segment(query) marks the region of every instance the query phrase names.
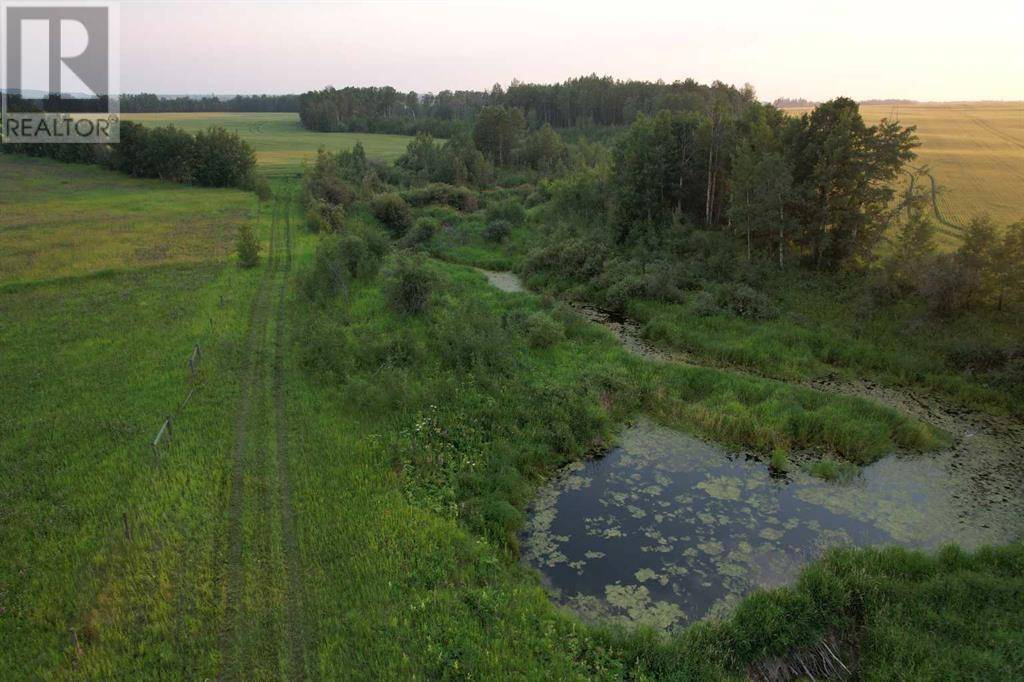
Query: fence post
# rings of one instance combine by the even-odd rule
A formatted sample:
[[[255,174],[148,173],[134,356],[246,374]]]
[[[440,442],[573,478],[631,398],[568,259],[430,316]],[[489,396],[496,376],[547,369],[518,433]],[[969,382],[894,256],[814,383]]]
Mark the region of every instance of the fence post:
[[[83,655],[83,651],[78,640],[76,629],[74,627],[70,627],[71,640],[74,649],[75,657],[73,664],[74,668],[77,669],[78,664]]]

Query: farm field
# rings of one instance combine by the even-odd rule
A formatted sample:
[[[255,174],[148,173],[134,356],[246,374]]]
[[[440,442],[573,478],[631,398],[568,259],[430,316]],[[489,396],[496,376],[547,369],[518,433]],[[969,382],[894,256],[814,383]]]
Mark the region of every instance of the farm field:
[[[216,632],[218,600],[211,598],[218,557],[211,552],[221,528],[221,493],[228,473],[224,452],[229,451],[249,305],[259,274],[226,266],[238,225],[257,216],[254,195],[238,191],[190,189],[168,183],[131,179],[98,168],[4,155],[0,159],[4,190],[0,224],[0,386],[0,547],[0,667],[6,679],[54,678],[79,670],[97,678],[122,676],[128,668],[118,653],[130,649],[138,666],[153,665],[172,649],[200,668]],[[167,415],[173,415],[173,447],[154,452],[150,445]],[[204,349],[199,384],[191,383],[186,361],[197,343]],[[129,621],[133,612],[146,612],[145,622]]]
[[[238,224],[250,218],[254,203],[251,195],[233,190],[192,188],[156,180],[137,180],[93,166],[68,165],[40,159],[0,155],[0,184],[6,190],[0,194],[0,283],[81,276],[104,270],[124,270],[176,264],[194,264],[228,256]]]
[[[940,189],[938,201],[941,213],[949,222],[962,225],[975,216],[987,213],[1001,225],[1024,219],[1024,102],[963,102],[958,103],[892,104],[861,104],[860,111],[867,124],[876,123],[883,118],[899,121],[905,125],[916,125],[921,144],[915,166],[928,166]],[[806,107],[786,110],[795,114],[808,112]]]
[[[321,146],[331,152],[350,148],[358,141],[362,143],[369,158],[390,162],[404,153],[411,138],[405,136],[364,133],[320,133],[302,129],[297,113],[141,113],[124,115],[125,119],[148,125],[172,125],[193,132],[215,125],[237,133],[255,149],[260,169],[268,175],[293,175],[300,172],[302,161],[313,157]]]

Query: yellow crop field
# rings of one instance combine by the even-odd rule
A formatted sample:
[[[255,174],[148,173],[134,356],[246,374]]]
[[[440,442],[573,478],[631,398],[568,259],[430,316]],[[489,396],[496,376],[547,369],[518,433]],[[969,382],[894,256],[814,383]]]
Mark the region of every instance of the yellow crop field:
[[[957,103],[892,104],[870,104],[860,106],[865,122],[875,123],[884,118],[915,126],[921,141],[915,166],[927,166],[939,189],[938,204],[943,218],[952,223],[962,225],[973,216],[986,213],[1002,225],[1024,219],[1024,102],[961,102]],[[792,113],[804,113],[806,108],[786,110]]]

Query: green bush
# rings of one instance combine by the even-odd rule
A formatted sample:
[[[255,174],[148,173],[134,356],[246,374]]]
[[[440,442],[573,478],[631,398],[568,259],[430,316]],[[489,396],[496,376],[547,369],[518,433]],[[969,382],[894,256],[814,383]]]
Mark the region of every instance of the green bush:
[[[727,314],[754,320],[769,320],[778,317],[779,310],[768,297],[742,282],[727,282],[698,293],[691,299],[690,310],[694,315],[705,316]]]
[[[411,225],[411,212],[408,203],[397,194],[393,193],[380,194],[372,200],[371,207],[373,214],[387,228],[394,238],[401,238],[408,230]]]
[[[411,189],[401,193],[402,198],[411,206],[420,207],[435,204],[441,204],[450,206],[460,211],[469,212],[477,210],[478,204],[476,194],[471,190],[465,187],[459,187],[444,183],[433,183],[425,186]]]
[[[489,204],[486,209],[485,213],[489,222],[501,221],[505,221],[514,226],[520,226],[526,219],[526,212],[522,204],[518,199],[510,197],[506,199]]]
[[[806,470],[813,476],[830,482],[837,481],[844,481],[852,478],[857,475],[858,470],[857,466],[847,462],[840,462],[831,458],[826,458],[806,464]]]
[[[999,369],[1005,366],[1014,354],[1011,350],[988,342],[967,338],[969,339],[958,339],[947,352],[948,361],[955,369],[975,372],[981,372]]]
[[[345,210],[341,204],[331,204],[321,201],[313,200],[307,209],[306,220],[309,231],[318,234],[329,234],[341,232],[345,225]]]
[[[414,315],[424,312],[429,306],[432,294],[436,286],[436,278],[427,268],[422,259],[414,258],[400,258],[389,273],[384,289],[389,306],[398,313]]]
[[[566,333],[565,326],[551,315],[542,311],[530,312],[524,309],[516,308],[506,312],[503,318],[503,327],[512,333],[523,337],[531,348],[539,349],[548,347],[565,338]]]
[[[355,235],[330,235],[323,238],[317,246],[312,268],[302,275],[299,281],[300,289],[310,300],[323,300],[332,298],[347,289],[350,280],[370,276],[376,273],[380,260],[380,253],[369,245],[365,239]]]
[[[402,245],[409,248],[419,247],[428,244],[439,230],[439,225],[437,221],[431,218],[423,217],[417,220],[415,226],[402,238]]]
[[[362,237],[352,234],[340,237],[338,244],[339,255],[350,276],[355,279],[369,278],[376,274],[379,267],[382,254],[379,248],[375,247]]]
[[[511,224],[505,220],[497,220],[488,223],[482,232],[482,236],[486,241],[494,243],[501,243],[508,239],[511,233]]]
[[[249,268],[256,266],[259,261],[260,244],[251,223],[244,222],[239,226],[236,244],[236,249],[240,267]]]
[[[528,343],[531,348],[539,349],[550,347],[564,338],[565,332],[561,324],[545,312],[535,312],[526,317],[524,323],[524,329]]]
[[[261,202],[269,201],[274,196],[270,185],[266,178],[261,175],[253,174],[248,183],[248,188],[255,193]]]

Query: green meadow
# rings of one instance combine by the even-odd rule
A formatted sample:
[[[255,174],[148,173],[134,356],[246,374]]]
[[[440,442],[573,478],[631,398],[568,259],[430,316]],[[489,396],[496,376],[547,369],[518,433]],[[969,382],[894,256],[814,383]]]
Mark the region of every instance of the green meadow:
[[[410,138],[405,136],[367,133],[318,133],[302,128],[296,113],[140,113],[124,115],[125,119],[138,122],[147,126],[172,125],[191,132],[205,130],[211,126],[219,126],[238,134],[250,144],[255,151],[261,171],[270,176],[294,176],[300,173],[303,161],[313,158],[321,147],[332,152],[351,148],[357,141],[362,143],[369,158],[390,162],[398,158],[405,150]]]
[[[0,671],[12,679],[743,679],[794,652],[815,656],[836,641],[857,652],[857,665],[869,679],[942,679],[961,669],[983,679],[1012,679],[1022,666],[1024,619],[1021,545],[967,554],[953,548],[932,556],[897,549],[835,552],[810,566],[794,586],[752,595],[728,619],[698,624],[674,636],[588,624],[552,605],[536,574],[519,561],[518,536],[534,491],[561,466],[605,450],[623,423],[642,413],[666,425],[766,457],[775,451],[810,450],[864,465],[897,448],[926,451],[943,445],[947,436],[886,407],[777,381],[811,370],[747,362],[771,377],[648,361],[628,354],[613,336],[550,296],[497,291],[467,263],[517,267],[530,236],[517,230],[509,247],[489,247],[474,224],[438,239],[435,258],[389,248],[376,265],[325,298],[307,296],[323,237],[307,232],[290,174],[321,145],[363,143],[369,157],[394,158],[405,142],[388,136],[301,133],[289,117],[270,115],[161,116],[162,120],[201,127],[233,121],[273,177],[274,198],[261,204],[251,194],[132,179],[91,167],[0,155],[4,193],[0,223],[0,547]],[[263,248],[258,268],[240,269],[233,253],[236,230],[246,220],[255,225]],[[396,308],[393,291],[405,268],[430,283],[421,311]],[[381,228],[369,212],[357,208],[348,215],[352,232],[370,234]],[[659,337],[652,312],[646,320],[650,337],[693,350],[696,344]],[[150,445],[167,415],[173,417],[170,441]],[[185,365],[197,343],[203,350],[197,377]]]

